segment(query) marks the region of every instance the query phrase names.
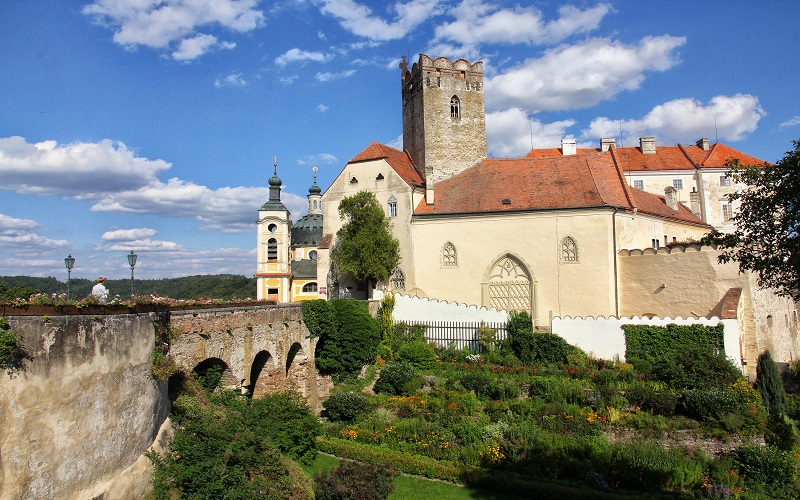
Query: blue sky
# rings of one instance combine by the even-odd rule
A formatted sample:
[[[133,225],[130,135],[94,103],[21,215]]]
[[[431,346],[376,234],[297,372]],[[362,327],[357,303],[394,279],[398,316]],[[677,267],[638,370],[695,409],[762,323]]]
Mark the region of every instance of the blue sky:
[[[125,255],[132,249],[139,255],[135,276],[145,278],[224,273],[251,275],[255,272],[255,222],[277,156],[285,203],[295,218],[304,215],[313,166],[319,167],[318,183],[324,190],[346,162],[373,141],[401,147],[400,56],[416,60],[418,53],[484,62],[488,146],[490,157],[521,156],[533,147],[559,147],[561,137],[575,137],[581,145],[596,146],[600,137],[616,136],[625,145],[638,144],[638,136],[656,135],[657,144],[672,145],[709,137],[767,161],[777,161],[800,135],[800,99],[797,94],[800,69],[800,2],[705,1],[516,2],[471,0],[409,0],[399,3],[328,0],[263,1],[253,0],[3,0],[0,9],[0,275],[66,276],[63,259],[70,253],[76,260],[73,277],[126,277],[130,272]]]

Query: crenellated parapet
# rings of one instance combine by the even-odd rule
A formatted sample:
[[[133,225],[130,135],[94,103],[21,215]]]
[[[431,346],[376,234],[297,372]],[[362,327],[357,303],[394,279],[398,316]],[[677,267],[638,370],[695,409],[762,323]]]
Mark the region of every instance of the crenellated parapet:
[[[664,255],[684,253],[695,252],[715,252],[719,250],[714,246],[703,245],[691,243],[692,244],[686,244],[670,245],[665,247],[661,247],[657,249],[652,248],[638,249],[624,249],[619,251],[618,254],[621,257],[648,255]]]
[[[502,322],[507,321],[508,315],[507,311],[455,302],[405,295],[395,295],[395,306],[393,312],[393,318],[397,321],[447,321],[478,322],[483,321],[487,323]]]

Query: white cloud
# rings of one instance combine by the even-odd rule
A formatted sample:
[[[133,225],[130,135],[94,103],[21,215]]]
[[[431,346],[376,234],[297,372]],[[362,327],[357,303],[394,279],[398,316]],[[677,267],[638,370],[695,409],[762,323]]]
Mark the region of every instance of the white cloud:
[[[386,143],[386,145],[393,148],[398,150],[403,151],[403,137],[402,132],[399,136],[392,140]]]
[[[317,107],[317,111],[321,113],[324,113],[328,111],[329,107],[328,105],[324,104],[319,104]]]
[[[759,120],[766,114],[759,104],[757,96],[738,94],[733,96],[714,96],[707,105],[693,99],[678,99],[656,106],[641,119],[613,120],[606,117],[600,117],[593,120],[588,128],[582,131],[581,137],[592,140],[603,137],[617,137],[622,126],[624,144],[633,145],[638,144],[638,137],[654,135],[659,144],[674,144],[678,142],[693,142],[702,137],[714,137],[715,128],[720,139],[737,141],[756,130]]]
[[[0,248],[8,247],[15,251],[24,249],[27,253],[32,248],[41,248],[51,250],[55,247],[62,248],[70,244],[64,240],[53,240],[39,235],[35,232],[40,229],[39,223],[33,220],[15,218],[4,214],[0,214]]]
[[[234,44],[227,42],[219,42],[214,36],[197,31],[202,28],[216,25],[241,34],[258,28],[264,24],[264,13],[256,8],[260,0],[96,0],[83,8],[82,13],[91,17],[98,24],[108,27],[114,31],[113,41],[128,49],[144,46],[156,49],[166,49],[177,46],[171,55],[177,60],[188,60],[195,59],[213,48],[233,48]]]
[[[421,23],[438,12],[437,6],[440,0],[412,0],[406,3],[392,3],[390,10],[396,12],[396,17],[391,23],[374,15],[370,8],[351,0],[323,0],[322,12],[338,18],[342,27],[356,35],[375,41],[395,40],[403,37]]]
[[[505,110],[486,114],[487,140],[487,146],[492,155],[498,157],[517,157],[525,155],[532,148],[540,148],[560,146],[560,140],[566,136],[566,130],[575,124],[574,120],[566,120],[549,123],[543,123],[538,120],[531,119],[524,111],[518,108],[512,108]]]
[[[686,39],[682,37],[661,36],[643,38],[639,44],[633,46],[606,39],[592,39],[578,44],[561,46],[547,51],[541,58],[528,60],[513,68],[486,81],[487,109],[491,111],[514,107],[521,108],[528,113],[585,108],[611,98],[621,92],[638,89],[648,71],[664,71],[677,64],[676,49],[684,44]]]
[[[280,82],[287,85],[291,84],[300,77],[298,76],[300,75],[294,74],[292,75],[285,76],[280,78]]]
[[[215,79],[214,86],[218,88],[227,87],[244,87],[250,84],[249,82],[243,78],[242,73],[235,72],[227,75],[221,78]]]
[[[124,229],[109,231],[104,233],[101,238],[104,241],[120,242],[119,241],[125,242],[148,238],[157,234],[159,232],[154,229],[148,228],[136,228],[132,229]]]
[[[337,157],[333,155],[325,153],[321,153],[319,154],[306,156],[297,160],[298,164],[303,165],[309,165],[332,164],[336,164],[338,161]]]
[[[319,72],[315,74],[315,79],[321,82],[326,82],[330,81],[349,77],[356,73],[356,70],[348,70],[337,73],[327,72]]]
[[[97,143],[77,143],[61,145],[52,140],[29,144],[23,137],[13,136],[0,139],[0,178],[4,179],[0,185],[0,189],[9,189],[23,194],[58,195],[82,199],[93,199],[105,193],[138,188],[156,181],[159,174],[170,168],[171,164],[162,160],[151,160],[137,156],[120,141],[103,140]]]
[[[451,42],[467,47],[493,43],[516,44],[523,43],[534,45],[557,43],[572,35],[586,33],[597,28],[605,16],[611,9],[610,5],[602,4],[583,10],[573,6],[564,6],[559,9],[559,19],[546,21],[542,12],[534,7],[516,7],[512,9],[500,8],[496,5],[477,0],[463,0],[452,12],[457,20],[436,27],[434,42]]]
[[[275,58],[275,63],[280,66],[285,66],[291,63],[312,61],[313,62],[324,63],[330,61],[334,56],[320,52],[304,51],[297,48],[292,48],[283,54]]]
[[[781,129],[786,127],[790,127],[800,125],[800,116],[793,116],[793,117],[786,121],[782,122],[779,126]]]

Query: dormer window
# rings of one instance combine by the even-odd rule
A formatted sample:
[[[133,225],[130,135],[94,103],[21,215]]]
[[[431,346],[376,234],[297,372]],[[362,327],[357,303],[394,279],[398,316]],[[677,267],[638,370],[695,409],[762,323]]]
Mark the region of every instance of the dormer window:
[[[454,95],[451,99],[450,106],[451,106],[450,110],[452,119],[460,119],[460,101],[458,97]]]

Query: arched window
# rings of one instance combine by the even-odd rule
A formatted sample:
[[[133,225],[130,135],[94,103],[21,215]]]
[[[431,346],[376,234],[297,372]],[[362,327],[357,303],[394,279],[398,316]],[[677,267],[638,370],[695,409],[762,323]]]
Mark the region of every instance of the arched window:
[[[578,257],[577,246],[575,241],[572,237],[568,236],[562,240],[561,255],[561,260],[564,262],[578,262]]]
[[[398,267],[393,274],[391,279],[392,281],[392,285],[393,289],[398,290],[405,290],[405,275],[403,271]]]
[[[388,203],[388,209],[389,217],[392,218],[396,218],[397,216],[397,201],[396,197],[393,195],[389,198]]]
[[[317,205],[318,204],[317,200],[314,200],[313,203],[313,209],[317,209],[318,208]]]
[[[531,279],[526,267],[515,257],[507,255],[496,262],[489,275],[488,284],[489,307],[505,310],[531,311]]]
[[[268,261],[278,261],[278,248],[277,239],[273,238],[268,239],[267,251],[267,255]]]
[[[455,247],[452,243],[448,242],[443,248],[442,259],[442,263],[443,267],[457,267],[457,256]]]
[[[450,108],[451,118],[456,119],[460,118],[460,101],[458,97],[454,95],[451,99],[450,104]]]
[[[303,286],[302,291],[302,292],[307,293],[317,292],[318,291],[318,287],[317,283],[313,282],[312,283],[308,283]]]

